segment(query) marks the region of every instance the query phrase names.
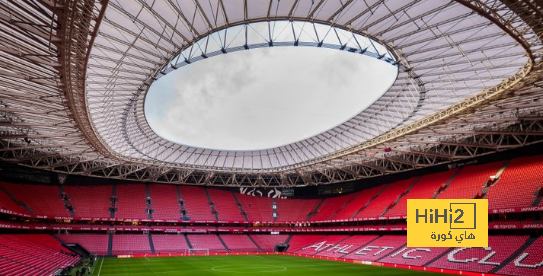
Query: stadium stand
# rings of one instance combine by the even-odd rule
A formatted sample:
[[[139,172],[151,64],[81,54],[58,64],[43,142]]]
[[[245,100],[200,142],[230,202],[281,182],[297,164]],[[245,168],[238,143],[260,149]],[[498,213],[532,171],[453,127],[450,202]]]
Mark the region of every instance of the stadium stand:
[[[359,193],[354,199],[349,202],[341,209],[337,213],[330,218],[332,219],[350,219],[356,216],[359,212],[362,209],[374,198],[375,198],[380,191],[383,190],[383,187],[379,186],[378,187],[374,187],[363,191]]]
[[[455,248],[447,254],[429,265],[429,267],[454,269],[457,270],[484,272],[489,272],[493,269],[503,264],[503,262],[524,244],[528,238],[527,236],[489,236],[488,247],[484,248]]]
[[[367,207],[362,210],[356,217],[377,217],[382,216],[389,207],[394,205],[394,204],[398,198],[408,192],[408,189],[415,183],[415,179],[411,178],[406,180],[400,181],[387,185],[385,189],[373,200],[369,203]]]
[[[254,240],[257,245],[265,251],[270,252],[272,252],[277,244],[282,243],[283,243],[287,240],[288,236],[286,235],[269,235],[265,234],[267,235],[250,235],[250,237]]]
[[[320,206],[315,215],[311,217],[311,221],[320,221],[329,219],[337,212],[348,202],[349,202],[359,194],[355,193],[353,194],[336,197],[326,198]]]
[[[289,243],[289,247],[287,251],[290,252],[295,252],[313,244],[320,241],[326,237],[326,235],[293,235],[290,240]]]
[[[492,176],[496,174],[504,164],[504,162],[495,162],[481,165],[473,165],[465,167],[458,174],[451,182],[449,186],[442,192],[438,196],[439,199],[473,199],[478,193],[482,191],[490,176]]]
[[[149,239],[148,235],[142,234],[119,234],[117,235],[113,235],[112,246],[112,254],[115,255],[138,254],[147,254],[151,253],[151,251],[149,243]]]
[[[320,200],[310,199],[305,200],[297,199],[276,199],[278,216],[277,217],[277,221],[306,221],[308,216],[316,207]]]
[[[0,188],[0,209],[2,209],[17,212],[23,214],[28,214],[28,213],[24,208],[20,206],[15,202],[5,193]]]
[[[543,275],[543,237],[538,237],[529,247],[524,250],[512,261],[497,272],[501,274],[512,275],[517,275],[536,276]]]
[[[109,235],[103,234],[59,234],[55,236],[65,243],[75,243],[79,244],[84,247],[88,251],[98,255],[108,255],[108,241]]]
[[[161,235],[152,235],[152,237],[155,253],[187,253],[189,249],[185,236],[181,234],[165,234]]]
[[[272,217],[273,212],[272,205],[273,201],[271,198],[254,196],[245,195],[239,194],[237,197],[248,217],[249,221],[273,221],[273,215]]]
[[[350,252],[371,241],[379,237],[376,235],[355,235],[343,240],[332,247],[318,251],[316,255],[323,256],[338,258],[344,257],[347,253],[345,252]]]
[[[252,242],[248,236],[244,234],[239,234],[241,235],[220,235],[220,237],[230,251],[231,252],[259,252],[262,251],[258,249],[255,243]]]
[[[44,215],[69,217],[71,216],[64,204],[64,201],[61,197],[61,192],[58,186],[48,185],[24,185],[2,182],[1,185],[13,196],[18,200],[24,202],[32,212]]]
[[[489,201],[489,209],[499,208],[503,208],[523,206],[531,206],[534,201],[537,190],[543,188],[543,158],[540,156],[535,156],[531,157],[523,157],[511,160],[497,182],[490,188],[486,197]],[[510,188],[515,186],[515,190]]]
[[[206,220],[213,221],[217,219],[213,216],[211,207],[206,192],[203,188],[199,187],[185,186],[180,186],[181,196],[184,202],[184,207],[187,211],[187,216],[192,220]]]
[[[444,172],[433,174],[423,176],[407,194],[399,200],[400,201],[385,214],[388,216],[398,216],[407,214],[407,199],[429,199],[433,198],[436,194],[440,186],[445,184],[449,180],[450,180],[457,171],[457,169],[453,169]]]
[[[236,202],[234,197],[231,191],[226,191],[215,189],[207,189],[216,211],[217,209],[218,215],[219,220],[238,221],[246,221],[242,214],[240,208]]]
[[[111,205],[110,199],[112,195],[112,185],[100,185],[78,186],[67,185],[64,188],[74,208],[74,212],[77,217],[110,217],[109,208]]]
[[[170,185],[150,185],[150,197],[153,203],[151,204],[153,211],[152,218],[168,219],[174,219],[178,220],[181,219],[181,210],[179,202],[177,187]]]
[[[348,235],[328,235],[330,236],[325,236],[323,239],[319,240],[317,244],[309,245],[298,250],[294,252],[297,253],[310,255],[313,255],[325,250],[332,248],[337,244],[340,243],[349,237]]]
[[[407,246],[403,246],[390,254],[384,258],[380,259],[381,262],[397,264],[423,266],[429,262],[446,252],[452,249],[445,247],[421,248],[408,248]]]
[[[390,253],[403,246],[407,243],[407,237],[403,235],[395,236],[391,235],[389,236],[383,236],[375,240],[374,240],[358,249],[344,256],[344,258],[357,260],[370,261],[376,261],[390,254]]]
[[[21,235],[0,235],[0,275],[10,276],[13,275],[53,275],[64,268],[74,264],[79,260],[79,256],[69,253],[62,248],[59,243],[50,236],[42,234],[30,235],[23,234]]]
[[[145,219],[149,217],[146,211],[147,205],[145,202],[146,196],[145,185],[129,185],[126,184],[122,185],[117,185],[116,190],[117,199],[116,206],[117,210],[115,214],[115,218],[132,218]]]
[[[209,250],[209,252],[223,252],[221,253],[228,252],[228,251],[224,246],[217,235],[197,235],[189,234],[187,236],[191,246],[191,249],[198,250]]]

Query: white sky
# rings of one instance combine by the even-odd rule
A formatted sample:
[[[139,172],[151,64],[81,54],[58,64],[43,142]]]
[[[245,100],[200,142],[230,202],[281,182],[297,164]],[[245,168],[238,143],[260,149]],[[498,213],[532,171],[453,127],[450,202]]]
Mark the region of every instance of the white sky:
[[[272,47],[230,53],[203,60],[180,68],[154,82],[147,94],[145,106],[146,117],[152,129],[160,136],[171,141],[190,146],[222,150],[253,150],[273,148],[302,140],[326,131],[348,120],[363,110],[383,94],[394,82],[397,72],[396,67],[368,56],[324,48],[304,47]]]

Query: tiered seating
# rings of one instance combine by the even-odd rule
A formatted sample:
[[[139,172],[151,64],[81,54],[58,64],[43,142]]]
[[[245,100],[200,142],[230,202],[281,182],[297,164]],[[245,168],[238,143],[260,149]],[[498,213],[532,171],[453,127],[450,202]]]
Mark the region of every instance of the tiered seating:
[[[217,235],[187,235],[188,238],[191,244],[193,249],[198,250],[206,249],[210,252],[227,252],[226,248],[224,248]]]
[[[184,186],[180,186],[181,196],[184,201],[184,206],[187,211],[187,216],[192,220],[216,220],[211,211],[211,207],[209,203],[208,204],[208,199],[204,189],[200,187]]]
[[[13,275],[53,275],[53,272],[63,269],[68,266],[72,265],[78,261],[79,257],[64,250],[58,250],[60,245],[48,235],[34,235],[31,237],[23,237],[26,235],[0,235],[0,275],[10,276]]]
[[[403,246],[386,257],[379,262],[409,265],[423,266],[438,256],[451,248],[446,247],[419,248],[414,247],[410,248]]]
[[[290,252],[295,252],[305,247],[312,245],[317,242],[319,242],[325,238],[327,236],[323,235],[294,235],[289,242],[289,247],[287,251]]]
[[[151,253],[148,235],[140,234],[121,234],[117,235],[113,235],[112,248],[112,255],[138,254],[147,254]]]
[[[452,180],[449,186],[446,190],[439,194],[438,199],[472,199],[481,191],[489,179],[489,177],[496,174],[504,163],[503,161],[479,165],[475,165],[464,167],[460,173]]]
[[[116,207],[118,211],[114,214],[116,218],[130,218],[145,219],[149,217],[146,211],[147,205],[145,201],[146,195],[145,185],[129,184],[123,185],[117,185],[116,193],[117,199]]]
[[[273,199],[266,197],[243,195],[239,194],[237,197],[239,201],[242,205],[244,210],[247,214],[249,221],[273,221],[272,215],[273,211],[272,207]]]
[[[430,267],[441,268],[445,268],[465,271],[488,272],[502,263],[525,243],[528,237],[526,236],[489,236],[489,247],[485,248],[466,248],[461,251],[457,248],[441,258],[429,265]],[[493,252],[495,252],[495,254],[484,261],[481,260]]]
[[[329,235],[315,243],[307,245],[299,250],[294,253],[296,253],[312,255],[316,254],[320,252],[328,249],[334,245],[338,243],[343,243],[341,242],[349,237],[348,235]],[[308,247],[310,246],[316,246],[314,247]],[[318,244],[318,246],[316,245],[314,244]]]
[[[349,195],[329,198],[325,199],[323,203],[320,206],[315,215],[311,217],[310,221],[316,221],[329,220],[332,216],[335,213],[347,202],[348,202],[358,194],[351,194]]]
[[[215,208],[218,212],[219,220],[238,221],[245,221],[245,219],[241,213],[240,209],[236,202],[232,192],[215,189],[207,189],[211,199],[215,205]]]
[[[323,256],[333,257],[338,258],[342,257],[346,255],[345,251],[349,253],[355,250],[373,240],[379,236],[375,235],[356,235],[348,238],[335,245],[334,247],[330,247],[327,249],[319,251],[316,255]]]
[[[354,217],[360,209],[364,207],[368,202],[371,199],[379,193],[383,188],[382,186],[378,186],[364,190],[357,194],[357,196],[342,209],[330,218],[336,220],[346,219],[350,219]]]
[[[382,237],[369,243],[366,245],[356,250],[354,250],[349,254],[344,256],[344,258],[351,259],[369,261],[376,261],[388,255],[403,246],[407,243],[407,236],[382,236]]]
[[[534,156],[532,157],[525,157],[512,160],[501,175],[497,183],[488,190],[487,197],[489,200],[489,209],[500,208],[517,207],[530,206],[535,199],[534,195],[537,189],[543,186],[543,156]]]
[[[165,234],[163,235],[152,235],[153,245],[154,245],[155,253],[188,253],[189,246],[187,244],[184,235],[173,234],[171,235]]]
[[[368,217],[378,217],[382,215],[388,207],[394,203],[402,193],[406,192],[409,187],[413,184],[415,180],[413,177],[409,179],[389,184],[385,190],[364,209],[356,216],[357,218]]]
[[[244,235],[220,235],[221,238],[231,252],[258,252],[260,251],[256,246],[249,238],[247,235],[243,234]]]
[[[18,200],[24,202],[34,213],[42,215],[59,216],[67,217],[71,216],[64,205],[64,201],[61,197],[61,193],[58,186],[46,185],[29,185],[23,184],[1,183],[0,184],[5,188]]]
[[[512,261],[504,267],[497,272],[500,274],[515,275],[538,276],[543,275],[543,237],[540,237]]]
[[[64,186],[64,190],[69,197],[71,203],[74,209],[74,212],[77,217],[110,217],[109,208],[111,205],[110,199],[112,194],[112,185],[90,185],[88,186]]]
[[[8,210],[17,212],[23,214],[28,214],[28,213],[24,208],[20,206],[16,203],[6,194],[1,190],[0,191],[0,209]]]
[[[106,255],[108,250],[108,241],[109,235],[103,234],[61,234],[56,236],[66,243],[75,243],[79,244],[87,250],[92,253],[98,255]]]
[[[153,216],[151,216],[155,219],[174,219],[178,220],[181,219],[180,205],[179,204],[178,195],[176,187],[172,185],[156,185],[152,184],[154,185],[150,185],[150,196],[152,200]]]
[[[276,244],[285,242],[288,236],[286,235],[251,235],[251,237],[264,251],[271,252],[274,250]]]
[[[450,179],[454,173],[456,173],[457,169],[453,169],[444,172],[433,174],[423,176],[417,183],[410,191],[406,196],[402,197],[398,203],[384,215],[388,216],[398,216],[407,214],[407,199],[429,199],[433,197],[441,185],[446,183]]]
[[[321,200],[310,199],[306,200],[294,199],[276,199],[278,216],[277,217],[277,221],[306,221],[309,213],[314,210],[316,206]]]

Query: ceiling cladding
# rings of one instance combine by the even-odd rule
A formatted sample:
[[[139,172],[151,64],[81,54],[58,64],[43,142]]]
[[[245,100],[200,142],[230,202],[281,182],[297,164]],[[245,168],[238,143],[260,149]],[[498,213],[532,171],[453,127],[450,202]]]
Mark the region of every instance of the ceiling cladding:
[[[0,3],[1,52],[0,59],[0,160],[67,173],[147,181],[216,185],[285,186],[332,183],[404,171],[453,161],[538,142],[542,138],[540,68],[542,15],[538,6],[530,1],[449,1],[353,0],[343,1],[321,0],[211,0],[175,1],[116,0],[102,1],[84,0],[28,1],[4,1]],[[344,124],[303,141],[263,151],[217,151],[187,147],[159,139],[144,120],[143,97],[152,82],[181,60],[175,59],[210,34],[237,27],[244,32],[249,32],[251,24],[259,24],[271,35],[281,28],[291,28],[293,46],[305,41],[318,47],[335,40],[347,50],[363,53],[372,48],[343,42],[352,34],[370,38],[385,47],[373,46],[376,52],[393,61],[399,72],[396,82],[378,101]],[[214,45],[196,55],[182,56],[189,60],[227,49],[226,44],[213,41]],[[279,36],[262,36],[261,43],[269,46],[286,40]],[[211,177],[218,173],[226,177]]]

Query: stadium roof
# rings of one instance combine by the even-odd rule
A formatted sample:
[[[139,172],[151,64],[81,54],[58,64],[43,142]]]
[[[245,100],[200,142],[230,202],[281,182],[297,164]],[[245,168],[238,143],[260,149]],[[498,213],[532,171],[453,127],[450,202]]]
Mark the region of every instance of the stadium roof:
[[[63,173],[145,181],[215,185],[288,186],[333,183],[416,169],[460,160],[541,141],[543,132],[541,94],[541,32],[543,17],[541,3],[537,1],[427,1],[231,0],[156,1],[29,0],[0,2],[1,53],[0,62],[0,156],[2,160]],[[368,55],[398,67],[398,78],[389,90],[372,105],[345,123],[308,139],[283,146],[259,151],[223,151],[195,148],[166,141],[153,132],[145,119],[143,108],[145,95],[153,82],[177,67],[227,52],[280,45],[298,47],[324,47]],[[236,31],[244,36],[231,36]]]

